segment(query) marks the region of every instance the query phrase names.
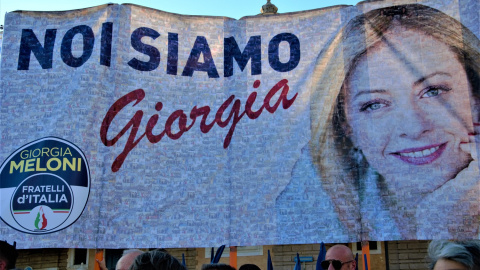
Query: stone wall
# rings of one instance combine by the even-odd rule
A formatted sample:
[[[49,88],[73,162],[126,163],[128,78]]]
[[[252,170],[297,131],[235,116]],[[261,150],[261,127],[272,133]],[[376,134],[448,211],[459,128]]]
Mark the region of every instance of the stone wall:
[[[429,241],[388,241],[388,250],[389,262],[390,270],[408,269],[415,270],[423,270],[427,269],[427,250]]]
[[[196,269],[197,263],[198,265],[197,256],[197,249],[193,248],[183,248],[185,249],[179,248],[175,248],[177,249],[167,249],[167,251],[181,262],[182,262],[182,252],[185,256],[185,258],[187,269],[192,270]]]
[[[16,267],[23,269],[28,266],[32,267],[35,270],[50,269],[54,269],[63,270],[67,269],[68,249],[38,249],[18,250],[19,256],[17,259]]]
[[[320,247],[320,244],[307,244],[305,245],[281,245],[273,246],[272,254],[272,262],[275,270],[292,270],[295,265],[294,259],[297,253],[302,257],[309,256],[313,257],[313,262],[301,262],[302,270],[316,270],[316,263]],[[327,244],[327,248],[329,247]]]

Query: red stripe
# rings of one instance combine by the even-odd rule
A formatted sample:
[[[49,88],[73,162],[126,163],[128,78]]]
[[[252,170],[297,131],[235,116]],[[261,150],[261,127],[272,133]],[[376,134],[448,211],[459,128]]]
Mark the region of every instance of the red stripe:
[[[31,212],[16,212],[13,214],[28,214]]]

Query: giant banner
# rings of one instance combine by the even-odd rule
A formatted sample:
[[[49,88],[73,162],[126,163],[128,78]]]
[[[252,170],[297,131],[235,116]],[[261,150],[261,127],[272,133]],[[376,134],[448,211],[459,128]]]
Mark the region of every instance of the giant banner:
[[[1,54],[0,145],[0,237],[25,248],[57,247],[120,248],[238,246],[376,240],[480,238],[480,189],[477,141],[480,130],[480,40],[479,1],[458,0],[378,1],[270,16],[251,16],[236,20],[224,17],[184,16],[133,5],[109,5],[63,12],[13,12],[7,14]]]

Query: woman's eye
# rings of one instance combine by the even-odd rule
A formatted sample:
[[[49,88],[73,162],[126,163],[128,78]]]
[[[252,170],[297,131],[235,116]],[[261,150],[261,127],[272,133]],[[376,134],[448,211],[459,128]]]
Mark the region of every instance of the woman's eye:
[[[424,97],[430,97],[437,96],[439,95],[441,90],[437,89],[433,89],[428,91],[424,94]]]
[[[447,87],[439,86],[430,86],[425,89],[423,95],[420,97],[424,98],[428,98],[438,96],[445,92],[450,91],[451,89]]]
[[[366,111],[368,112],[377,110],[382,108],[386,106],[386,104],[378,102],[369,102],[361,106],[360,111]]]

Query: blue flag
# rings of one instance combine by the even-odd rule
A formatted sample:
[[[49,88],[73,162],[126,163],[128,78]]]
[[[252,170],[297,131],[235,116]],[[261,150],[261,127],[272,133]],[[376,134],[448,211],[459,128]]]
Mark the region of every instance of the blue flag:
[[[218,248],[216,253],[215,254],[215,255],[212,260],[211,263],[218,263],[220,259],[225,248],[225,245],[223,245],[219,248]],[[212,256],[213,254],[213,247],[212,249]]]
[[[363,268],[366,270],[368,270],[368,265],[367,254],[364,254],[364,259],[363,257],[365,267]]]
[[[299,253],[297,253],[296,258],[296,263],[294,269],[295,270],[301,270],[301,264],[299,256]]]
[[[267,270],[273,270],[273,266],[270,253],[270,250],[268,250],[268,254],[267,265]]]
[[[322,241],[320,245],[320,250],[318,256],[316,266],[316,270],[323,270],[323,268],[321,266],[321,262],[325,260],[326,252],[326,248],[324,243]]]

